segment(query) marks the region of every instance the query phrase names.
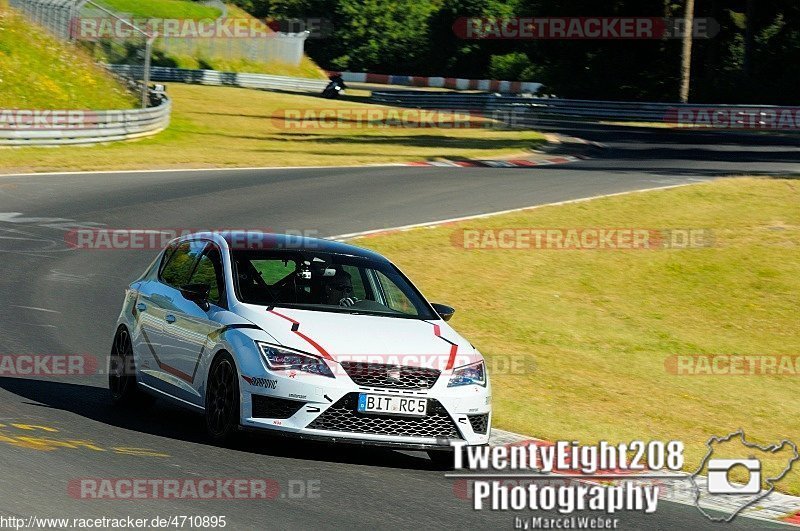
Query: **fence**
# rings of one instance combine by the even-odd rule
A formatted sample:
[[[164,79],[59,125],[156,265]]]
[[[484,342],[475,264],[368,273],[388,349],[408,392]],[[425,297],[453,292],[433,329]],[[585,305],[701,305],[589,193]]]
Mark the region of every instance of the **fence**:
[[[154,48],[172,58],[192,58],[207,61],[215,59],[229,61],[277,62],[297,66],[303,59],[308,32],[294,33],[274,32],[260,20],[246,18],[225,18],[226,5],[216,3],[205,3],[218,9],[222,16],[212,20],[142,18],[123,12],[112,13],[88,0],[88,4],[80,9],[80,19],[74,23],[73,39],[93,42],[124,41],[119,32],[107,23],[110,16],[118,20],[141,25],[147,32],[155,35]],[[118,63],[129,62],[129,57],[109,57],[108,62]]]
[[[148,109],[87,111],[0,110],[0,146],[48,146],[90,144],[135,139],[154,135],[165,129],[170,124],[171,102],[165,97],[159,105]]]
[[[10,0],[9,5],[23,12],[28,19],[48,30],[53,35],[64,40],[68,40],[72,38],[73,21],[77,19],[86,0]]]
[[[243,60],[255,62],[277,62],[297,66],[302,61],[307,33],[272,33],[262,37],[237,38],[233,37],[216,37],[210,38],[196,37],[192,38],[182,37],[165,37],[157,40],[155,45],[158,49],[171,56],[177,56],[200,57],[204,59],[221,59],[230,61]]]
[[[182,69],[166,67],[152,67],[151,76],[152,81],[175,82],[220,86],[231,86],[247,88],[293,91],[300,92],[321,92],[329,82],[323,80],[245,73],[223,72],[211,70],[202,70]],[[141,67],[130,65],[108,65],[109,69],[114,73],[123,77],[136,78],[141,75]]]
[[[723,114],[730,118],[740,114],[746,114],[746,118],[758,124],[769,123],[782,108],[765,105],[728,105],[606,101],[514,96],[495,94],[464,94],[425,92],[372,92],[372,102],[395,106],[458,110],[462,109],[479,110],[490,113],[494,112],[511,116],[521,125],[532,125],[538,117],[562,117],[586,120],[601,120],[626,122],[657,122],[680,123],[683,113],[694,117],[705,114],[710,120],[716,115]]]
[[[76,41],[84,40],[81,29],[81,19],[89,12],[114,21],[129,30],[130,35],[112,35],[108,38],[82,43],[96,61],[115,62],[138,61],[141,65],[142,109],[147,107],[147,87],[149,79],[149,68],[154,37],[131,22],[120,18],[111,11],[91,0],[10,0],[10,5],[19,10],[32,22],[44,28],[56,37],[63,40]]]

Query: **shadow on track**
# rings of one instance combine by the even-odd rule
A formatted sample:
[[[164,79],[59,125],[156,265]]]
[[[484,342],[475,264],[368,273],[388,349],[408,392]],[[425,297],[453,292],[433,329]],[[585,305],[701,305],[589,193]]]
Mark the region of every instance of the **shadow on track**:
[[[672,129],[591,123],[561,122],[543,122],[538,129],[544,131],[554,131],[600,143],[606,148],[592,151],[592,158],[609,161],[616,168],[631,171],[650,171],[647,167],[642,168],[642,163],[664,163],[664,168],[653,168],[671,174],[674,168],[668,167],[670,162],[691,172],[706,172],[713,171],[708,163],[725,163],[725,167],[719,167],[719,173],[756,175],[778,174],[762,171],[758,166],[764,164],[781,164],[796,168],[800,166],[800,134],[795,133],[694,129]],[[731,164],[750,164],[749,168],[731,171]],[[782,174],[794,174],[796,170],[783,170]],[[703,163],[702,167],[692,167],[694,162]]]
[[[791,132],[741,129],[716,129],[669,127],[653,127],[570,120],[552,120],[542,119],[534,124],[531,128],[543,131],[554,131],[572,135],[590,140],[623,143],[691,144],[698,145],[737,146],[767,146],[800,147],[800,134],[795,131]]]
[[[0,388],[18,396],[25,400],[24,404],[73,413],[106,425],[175,440],[215,446],[205,438],[204,419],[202,415],[180,408],[162,399],[158,399],[153,406],[142,409],[123,408],[112,406],[108,389],[85,385],[31,379],[0,377]],[[242,432],[231,445],[231,449],[262,455],[298,459],[402,469],[427,470],[438,470],[423,453],[413,452],[419,456],[382,448],[308,441],[265,433]]]

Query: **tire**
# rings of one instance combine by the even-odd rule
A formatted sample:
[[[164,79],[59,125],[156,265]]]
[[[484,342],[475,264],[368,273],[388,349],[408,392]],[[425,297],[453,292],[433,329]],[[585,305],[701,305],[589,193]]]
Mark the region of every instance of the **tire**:
[[[231,355],[226,352],[221,352],[215,359],[210,369],[206,387],[205,414],[207,431],[210,438],[218,444],[226,444],[231,443],[239,431],[240,411],[239,378],[235,363]]]
[[[438,470],[443,470],[447,471],[455,469],[454,468],[455,451],[452,449],[436,450],[429,450],[427,453],[434,466]]]
[[[120,406],[131,406],[148,407],[154,401],[153,397],[140,391],[137,383],[135,361],[129,333],[126,328],[121,327],[116,334],[110,355],[109,372],[109,386],[112,404]]]

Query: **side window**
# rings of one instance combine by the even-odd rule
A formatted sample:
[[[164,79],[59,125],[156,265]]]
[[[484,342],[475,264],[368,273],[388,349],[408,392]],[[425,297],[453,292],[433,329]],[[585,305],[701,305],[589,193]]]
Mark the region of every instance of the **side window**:
[[[160,276],[166,265],[168,263],[176,249],[177,249],[178,245],[177,243],[171,243],[166,249],[163,254],[161,262],[159,266],[158,274]]]
[[[202,250],[205,244],[201,242],[182,242],[172,254],[163,268],[161,274],[161,280],[172,287],[179,288],[189,283],[189,279],[191,275],[197,256]]]
[[[353,288],[353,295],[360,300],[366,300],[367,298],[366,291],[361,273],[361,269],[354,266],[345,265],[341,267],[350,274]]]
[[[219,306],[223,296],[224,288],[221,257],[220,252],[214,244],[209,244],[206,251],[201,257],[189,282],[191,284],[203,284],[209,286],[209,301]]]

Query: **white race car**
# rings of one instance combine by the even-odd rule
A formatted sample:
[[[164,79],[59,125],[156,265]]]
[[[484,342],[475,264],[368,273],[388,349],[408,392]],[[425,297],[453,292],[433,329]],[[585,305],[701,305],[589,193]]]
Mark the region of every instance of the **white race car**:
[[[487,445],[491,422],[491,391],[485,363],[479,352],[446,323],[455,311],[447,306],[428,303],[404,275],[384,257],[364,249],[332,241],[263,233],[195,233],[171,242],[140,278],[129,285],[118,322],[110,360],[109,381],[113,402],[130,404],[157,395],[204,413],[209,434],[215,441],[226,441],[239,429],[277,430],[287,435],[428,451],[431,458],[444,464],[452,459],[451,441],[462,441],[469,445]]]

